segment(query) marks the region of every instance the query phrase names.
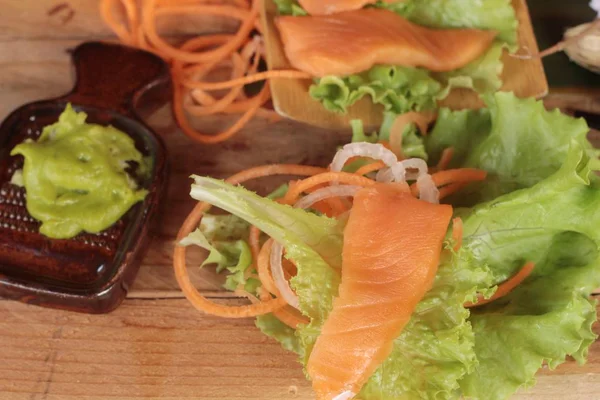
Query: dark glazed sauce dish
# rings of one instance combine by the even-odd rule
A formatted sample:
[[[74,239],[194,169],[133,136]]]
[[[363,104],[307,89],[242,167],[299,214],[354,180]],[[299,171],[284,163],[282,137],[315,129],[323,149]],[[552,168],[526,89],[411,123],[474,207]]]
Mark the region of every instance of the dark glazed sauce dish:
[[[158,216],[160,198],[166,186],[167,174],[167,159],[165,147],[160,137],[143,123],[135,110],[147,93],[155,101],[164,103],[170,96],[171,85],[168,65],[160,58],[150,53],[118,45],[91,42],[82,44],[72,52],[77,78],[75,88],[68,94],[59,98],[31,103],[16,110],[0,125],[0,296],[42,306],[92,313],[104,313],[115,309],[123,300],[136,275],[150,238],[150,234]],[[135,205],[114,225],[100,234],[81,234],[70,240],[50,239],[38,233],[39,223],[29,215],[25,206],[25,190],[10,183],[13,172],[23,166],[22,156],[10,157],[10,150],[26,139],[37,139],[44,127],[56,122],[68,103],[72,104],[76,111],[83,111],[88,114],[87,122],[113,126],[132,137],[141,153],[152,160],[151,174],[141,186],[149,191],[144,201]]]

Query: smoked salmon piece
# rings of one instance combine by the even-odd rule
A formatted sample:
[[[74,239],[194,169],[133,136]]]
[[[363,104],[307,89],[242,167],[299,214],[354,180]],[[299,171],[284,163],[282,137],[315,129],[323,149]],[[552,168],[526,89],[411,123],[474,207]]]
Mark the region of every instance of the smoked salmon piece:
[[[438,72],[455,70],[473,61],[485,53],[496,36],[498,32],[474,29],[430,29],[410,22],[394,12],[382,9],[360,9],[327,16],[280,16],[276,20],[286,55],[293,67],[317,77],[329,75],[345,76],[365,71],[378,64],[386,64],[413,67],[423,67],[429,70]]]
[[[417,199],[407,192],[406,186],[394,184],[381,184],[360,190],[355,199],[344,234],[342,275],[338,298],[334,299],[333,308],[322,329],[307,363],[307,369],[319,400],[349,399],[356,395],[382,362],[389,356],[394,342],[408,322],[417,304],[431,287],[437,272],[443,241],[452,216],[452,206],[427,203]]]
[[[377,0],[299,0],[299,4],[311,15],[324,15],[337,13],[345,11],[360,9],[369,4],[377,3]],[[404,0],[385,0],[386,3],[399,2]]]

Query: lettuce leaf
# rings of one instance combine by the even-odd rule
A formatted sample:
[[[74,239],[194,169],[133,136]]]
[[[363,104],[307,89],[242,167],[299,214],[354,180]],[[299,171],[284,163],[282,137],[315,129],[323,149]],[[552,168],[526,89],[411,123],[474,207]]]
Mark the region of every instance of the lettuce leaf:
[[[295,333],[295,330],[287,326],[274,316],[271,314],[261,316],[257,317],[255,324],[264,334],[272,338],[280,343],[284,349],[299,354],[301,353],[301,344]]]
[[[188,247],[194,245],[199,247],[208,251],[209,253],[207,257],[203,262],[201,266],[212,264],[217,264],[220,268],[226,265],[227,261],[228,261],[225,255],[220,252],[214,245],[210,243],[204,234],[200,229],[197,229],[191,233],[180,241],[179,245]]]
[[[458,382],[476,368],[477,360],[474,349],[474,336],[468,319],[469,311],[462,306],[467,301],[472,301],[477,291],[486,292],[484,288],[490,286],[489,274],[485,266],[472,263],[473,256],[469,250],[462,250],[454,257],[449,257],[441,264],[433,287],[418,305],[408,325],[396,340],[391,354],[372,376],[358,397],[365,400],[418,399],[455,399],[460,397]]]
[[[498,32],[498,40],[509,45],[517,45],[517,30],[518,24],[511,0],[409,0],[403,4],[378,2],[375,7],[386,8],[398,13],[414,23],[434,28],[469,28],[495,30]]]
[[[542,102],[531,99],[519,99],[511,93],[498,92],[487,100],[488,109],[480,110],[451,111],[447,109],[441,109],[435,126],[425,140],[426,149],[434,163],[438,160],[443,150],[449,147],[454,148],[454,155],[450,167],[472,167],[488,171],[489,176],[485,183],[471,186],[471,190],[462,191],[463,200],[459,203],[470,205],[489,200],[518,189],[530,187],[558,171],[564,161],[573,140],[580,144],[584,149],[592,154],[596,153],[585,137],[589,130],[583,119],[574,119],[561,113],[557,110],[550,112],[546,111]]]
[[[409,326],[396,342],[393,354],[376,373],[363,391],[371,398],[392,399],[397,393],[414,394],[424,398],[434,394],[439,398],[451,398],[458,389],[458,380],[472,370],[475,362],[472,337],[467,319],[468,311],[463,308],[464,301],[474,298],[483,276],[487,276],[483,269],[470,266],[468,252],[461,258],[450,258],[441,269],[433,289],[419,306]],[[320,255],[324,250],[325,242],[328,251],[341,254],[341,232],[335,221],[300,210],[279,204],[238,187],[234,187],[213,179],[196,177],[191,193],[193,198],[210,203],[250,222],[285,245],[288,254],[297,264],[298,274],[292,281],[292,286],[300,298],[302,311],[311,317],[311,324],[299,327],[294,334],[271,315],[257,319],[257,326],[268,335],[280,341],[287,348],[298,353],[302,362],[306,364],[321,327],[332,306],[339,282],[339,275],[326,264]],[[398,386],[399,380],[405,383]]]
[[[346,113],[348,108],[364,97],[368,95],[374,104],[381,104],[385,111],[390,111],[399,114],[412,110],[426,110],[435,108],[435,98],[441,91],[441,84],[431,77],[428,71],[416,68],[392,66],[376,66],[364,73],[345,77],[329,76],[318,79],[315,84],[310,87],[309,91],[311,96],[322,103],[327,110],[339,113]]]
[[[225,282],[223,287],[230,291],[234,291],[241,287],[249,293],[256,294],[257,290],[260,285],[260,281],[252,278],[246,279],[246,272],[252,265],[252,256],[250,248],[246,240],[241,239],[237,240],[228,240],[220,241],[215,239],[214,232],[209,231],[208,235],[203,231],[202,227],[197,229],[179,242],[181,246],[187,246],[195,245],[210,252],[200,267],[208,265],[216,265],[216,272],[220,273],[224,271],[228,272]]]
[[[294,0],[273,0],[278,9],[279,14],[283,15],[302,16],[307,15],[307,12],[299,5],[298,1]]]
[[[489,186],[472,187],[473,196],[486,200],[471,208],[457,209],[456,213],[464,222],[464,245],[455,254],[449,240],[433,286],[417,307],[408,325],[394,343],[392,352],[364,386],[359,397],[364,400],[428,399],[457,399],[462,397],[496,400],[506,399],[520,388],[533,384],[536,372],[544,363],[555,369],[568,355],[584,363],[590,344],[597,338],[590,329],[596,318],[596,303],[589,299],[590,292],[600,284],[600,180],[594,174],[600,167],[596,152],[586,139],[587,127],[583,121],[545,110],[540,102],[516,99],[512,94],[500,93],[488,99],[490,109],[458,112],[442,110],[434,131],[423,139],[433,161],[448,145],[456,149],[455,166],[473,166],[490,172]],[[208,178],[197,178],[191,196],[218,206],[259,227],[284,245],[298,265],[299,274],[291,283],[301,299],[302,312],[311,317],[311,323],[294,331],[271,316],[259,317],[256,326],[297,354],[305,365],[336,295],[340,277],[327,263],[341,253],[342,228],[333,220],[281,205],[242,189]],[[512,276],[529,260],[537,265],[532,275],[508,295],[487,305],[468,310],[462,304],[474,300],[477,292],[490,297],[498,284]],[[354,122],[356,140],[375,141],[385,138],[386,126],[378,134],[366,135],[360,123]]]
[[[247,241],[249,233],[249,224],[245,221],[236,216],[229,214],[211,214],[207,213],[202,218],[200,225],[200,229],[208,241],[212,242],[217,241],[226,241],[243,239]]]
[[[391,128],[397,117],[395,113],[385,113],[382,125],[379,132],[374,132],[370,134],[365,134],[363,124],[361,120],[355,120],[351,121],[352,135],[352,143],[361,142],[373,143],[389,141]],[[428,155],[425,149],[425,144],[423,138],[419,133],[417,128],[414,124],[410,124],[405,127],[402,143],[403,155],[408,158],[414,157],[428,160]],[[363,165],[367,164],[369,161],[358,160],[349,164],[347,171],[354,171]]]
[[[532,386],[536,372],[545,362],[552,370],[564,362],[567,355],[571,355],[581,363],[585,361],[587,350],[596,337],[590,328],[596,320],[596,302],[589,299],[590,292],[600,285],[600,229],[600,183],[590,176],[600,168],[598,160],[589,156],[586,148],[573,139],[565,161],[558,172],[528,189],[519,190],[470,210],[464,220],[464,246],[473,252],[477,260],[488,265],[495,281],[500,282],[511,276],[527,261],[536,262],[536,268],[530,277],[510,294],[486,306],[475,309],[470,320],[473,326],[478,364],[475,370],[460,382],[465,396],[495,400],[506,399],[519,388]]]
[[[587,126],[583,121],[545,110],[540,102],[516,99],[512,94],[499,93],[489,102],[490,110],[452,112],[443,109],[435,130],[425,141],[433,157],[450,145],[457,149],[456,166],[484,167],[493,175],[491,183],[496,189],[480,196],[490,200],[471,209],[458,210],[465,227],[465,244],[457,256],[442,263],[434,287],[419,305],[408,326],[394,344],[393,352],[371,378],[361,394],[362,399],[433,398],[457,398],[461,395],[484,399],[505,399],[521,387],[530,386],[538,369],[546,362],[553,369],[570,355],[583,362],[590,344],[596,339],[590,327],[596,319],[595,302],[588,299],[592,289],[600,285],[600,232],[596,228],[600,222],[600,184],[592,172],[599,168],[595,153],[586,139]],[[461,305],[477,291],[489,296],[498,284],[513,275],[527,260],[537,263],[533,275],[509,295],[484,307],[474,309],[471,315]],[[377,135],[366,135],[362,129],[355,129],[355,138],[369,141],[378,140]],[[318,336],[318,326],[313,326],[312,338]]]
[[[221,253],[226,255],[227,259],[231,260],[228,265],[218,266],[217,271],[219,273],[226,269],[229,273],[226,278],[224,286],[227,290],[234,291],[239,287],[243,287],[247,293],[257,294],[257,290],[261,285],[259,280],[253,278],[245,279],[246,272],[252,265],[252,255],[251,250],[247,242],[242,240],[231,242],[218,243],[217,247]]]
[[[501,89],[503,83],[501,79],[503,68],[502,56],[504,49],[504,44],[497,41],[492,46],[484,55],[462,68],[450,72],[434,74],[434,77],[441,82],[445,87],[444,91],[437,96],[444,99],[453,89],[458,88],[472,89],[478,93],[492,93]]]
[[[341,266],[342,229],[337,220],[315,215],[306,211],[277,203],[267,198],[262,197],[241,187],[234,187],[222,181],[210,178],[193,176],[195,182],[192,186],[191,195],[195,200],[207,202],[228,212],[254,225],[285,247],[287,257],[295,262],[299,273],[290,282],[300,300],[301,311],[315,322],[321,323],[331,309],[333,296],[337,291],[339,283],[339,275],[335,268]],[[331,296],[322,295],[329,292]]]

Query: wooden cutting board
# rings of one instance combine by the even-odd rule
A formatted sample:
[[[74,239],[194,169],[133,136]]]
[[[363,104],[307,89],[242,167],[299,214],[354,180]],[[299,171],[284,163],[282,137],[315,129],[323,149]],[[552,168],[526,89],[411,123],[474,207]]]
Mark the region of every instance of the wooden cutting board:
[[[345,115],[330,112],[324,109],[320,103],[310,97],[308,90],[313,81],[309,80],[275,79],[270,82],[274,107],[283,117],[317,126],[331,128],[347,127],[350,120],[361,119],[366,126],[380,126],[382,119],[383,107],[373,104],[368,96],[353,105]],[[540,98],[548,94],[548,85],[541,59],[523,60],[512,57],[505,52],[503,59],[504,65],[502,76],[504,84],[502,91],[513,91],[518,97],[533,97]],[[267,47],[267,62],[269,69],[288,69],[292,68],[284,53],[282,42],[274,22],[277,15],[277,9],[273,0],[264,0],[261,16],[265,30],[265,39]],[[512,0],[519,23],[518,37],[520,47],[525,48],[534,53],[538,51],[537,41],[534,34],[526,0]],[[474,91],[463,89],[456,89],[439,105],[456,109],[481,108],[484,104]]]
[[[85,315],[45,309],[0,299],[0,400],[183,400],[313,400],[314,396],[293,354],[287,353],[276,343],[259,332],[250,320],[229,320],[205,316],[193,309],[180,293],[172,271],[173,240],[181,223],[194,204],[188,193],[191,173],[223,177],[253,165],[278,162],[326,165],[337,146],[349,140],[349,130],[330,131],[287,121],[272,123],[257,119],[230,142],[208,147],[192,143],[175,126],[169,111],[166,107],[148,117],[148,123],[165,137],[172,162],[166,213],[128,299],[113,313],[106,315]],[[83,40],[108,38],[109,33],[99,20],[95,2],[88,0],[71,0],[68,5],[76,14],[66,23],[62,22],[69,10],[63,9],[59,15],[48,16],[47,12],[60,3],[55,0],[0,0],[0,107],[0,119],[23,103],[64,93],[72,84],[67,50]],[[592,345],[588,364],[581,367],[571,360],[554,371],[542,370],[538,376],[538,385],[515,396],[514,400],[594,400],[600,398],[600,341]],[[221,280],[211,270],[191,270],[193,281],[203,294],[215,301],[233,304],[238,302],[220,288]],[[215,18],[196,25],[207,31],[234,29],[235,25]],[[203,120],[207,132],[232,123],[228,117]],[[260,182],[252,188],[264,192],[280,182]],[[600,146],[600,136],[594,142]]]

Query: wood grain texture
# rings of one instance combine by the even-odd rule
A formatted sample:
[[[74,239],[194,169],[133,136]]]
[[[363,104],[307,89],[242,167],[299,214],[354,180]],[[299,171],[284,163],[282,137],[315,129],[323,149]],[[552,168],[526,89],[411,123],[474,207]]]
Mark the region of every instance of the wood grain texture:
[[[201,315],[184,300],[127,300],[119,309],[109,315],[91,316],[44,309],[0,300],[0,340],[3,344],[0,359],[0,399],[66,400],[137,399],[181,399],[310,400],[314,396],[294,355],[286,352],[276,343],[259,332],[250,320],[227,320]],[[600,342],[593,345],[588,365],[580,367],[570,360],[555,371],[541,370],[539,384],[529,391],[521,393],[513,398],[532,400],[595,400],[600,386]]]
[[[372,103],[369,98],[364,98],[351,107],[345,115],[330,112],[324,109],[320,103],[311,98],[308,92],[311,81],[286,79],[274,79],[271,83],[274,108],[282,115],[288,118],[318,126],[332,128],[347,126],[350,120],[361,119],[366,126],[380,126],[382,119],[383,108]],[[514,91],[518,97],[544,97],[549,90],[541,60],[521,60],[510,56],[505,52],[503,59],[504,65],[502,76],[504,84],[502,91]],[[290,69],[291,65],[285,56],[282,43],[274,21],[278,11],[273,0],[265,0],[261,15],[265,32],[265,39],[267,47],[267,63],[270,69]],[[512,0],[519,22],[519,44],[533,53],[537,52],[538,48],[525,0]],[[454,109],[479,108],[484,104],[474,91],[464,89],[456,89],[440,104]]]
[[[147,118],[148,123],[165,136],[173,162],[171,180],[167,193],[168,211],[149,251],[130,294],[141,298],[158,298],[162,300],[127,300],[112,314],[95,316],[51,310],[0,300],[0,400],[136,400],[140,399],[255,400],[308,400],[314,398],[294,355],[284,352],[277,344],[260,333],[250,320],[226,320],[208,317],[197,312],[184,300],[171,298],[181,296],[171,270],[171,254],[175,233],[194,202],[188,197],[189,174],[196,173],[223,177],[248,166],[271,162],[290,162],[322,165],[327,164],[337,145],[348,142],[349,130],[325,130],[291,122],[269,123],[257,119],[231,141],[218,146],[206,147],[193,143],[178,131],[171,117],[169,109],[165,107]],[[62,2],[46,0],[0,0],[0,119],[25,102],[57,96],[69,90],[72,82],[67,50],[82,40],[107,37],[109,33],[99,21],[96,0],[72,0],[68,3],[79,13],[63,26],[47,15],[47,10]],[[552,372],[543,370],[534,389],[514,398],[526,400],[596,400],[600,391],[600,343],[592,345],[589,363],[581,368],[571,361]],[[201,291],[217,301],[229,295],[220,290],[220,279],[208,270],[193,269],[190,274]],[[233,118],[213,118],[195,121],[197,125],[209,133],[232,123]],[[204,26],[194,29],[230,29],[235,23],[211,20]],[[268,181],[253,184],[254,190],[265,191],[280,182]],[[236,304],[237,300],[228,299],[225,303]],[[190,256],[191,263],[201,254]]]
[[[99,0],[0,0],[0,41],[27,40],[78,39],[103,38],[112,37],[112,31],[102,23],[98,6]],[[222,31],[234,31],[239,23],[233,19],[216,16],[203,16],[175,15],[157,20],[157,29],[162,35],[174,36]]]

